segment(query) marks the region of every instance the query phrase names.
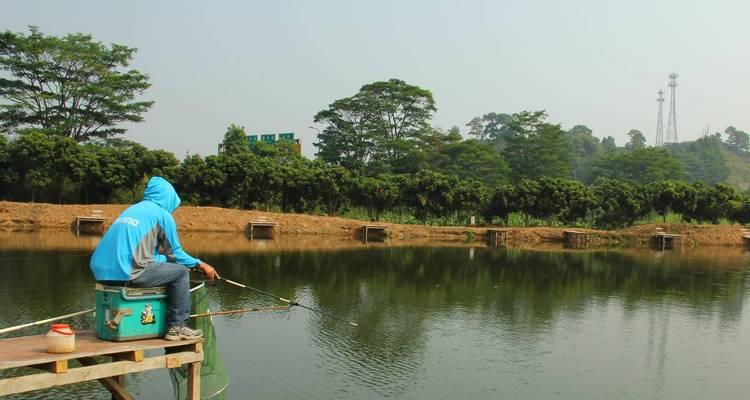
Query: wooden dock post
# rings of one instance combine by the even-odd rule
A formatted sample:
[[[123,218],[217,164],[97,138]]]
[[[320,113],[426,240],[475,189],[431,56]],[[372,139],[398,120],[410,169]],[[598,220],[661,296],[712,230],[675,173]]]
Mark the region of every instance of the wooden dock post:
[[[384,241],[387,237],[388,233],[386,227],[381,225],[363,225],[361,228],[362,235],[362,239],[364,243],[368,243],[368,241],[372,239],[370,238],[371,232],[377,232],[377,237],[372,237],[373,240]]]
[[[249,222],[247,228],[247,233],[250,240],[254,240],[256,235],[256,230],[265,232],[264,238],[275,239],[277,231],[277,223],[275,222],[269,221],[262,217],[257,220]]]
[[[496,246],[505,245],[507,242],[508,231],[505,229],[487,229],[486,233],[488,242],[488,245],[492,246]]]
[[[201,340],[169,341],[162,339],[152,339],[127,342],[110,342],[97,339],[93,332],[77,332],[76,337],[76,349],[73,353],[51,354],[46,352],[45,335],[20,337],[0,340],[0,370],[28,367],[37,368],[43,372],[27,375],[7,377],[0,380],[0,396],[9,395],[87,381],[98,380],[111,394],[113,399],[133,399],[124,386],[124,376],[129,373],[134,373],[163,368],[174,368],[185,364],[189,365],[188,383],[189,393],[188,399],[195,400],[200,399],[200,365],[203,360],[203,352]],[[169,354],[146,357],[143,350],[168,349]],[[111,362],[100,362],[94,358],[100,356],[109,357]],[[82,366],[74,367],[68,363],[72,360],[78,360]]]

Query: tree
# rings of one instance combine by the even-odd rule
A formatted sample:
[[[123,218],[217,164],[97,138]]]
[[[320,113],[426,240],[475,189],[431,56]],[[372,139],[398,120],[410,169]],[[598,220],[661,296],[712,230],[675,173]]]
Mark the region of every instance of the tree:
[[[152,101],[138,101],[134,99],[149,87],[148,77],[136,70],[123,71],[128,65],[136,50],[125,46],[114,44],[108,47],[85,34],[70,34],[61,38],[43,35],[36,27],[31,27],[29,35],[7,31],[0,34],[0,69],[9,75],[11,79],[0,79],[0,95],[7,101],[0,105],[0,125],[10,131],[26,128],[36,128],[49,135],[63,135],[80,142],[96,139],[105,139],[125,132],[125,128],[116,126],[122,122],[139,122],[143,120],[142,115],[153,105]]]
[[[633,150],[637,150],[642,149],[646,147],[646,139],[644,135],[640,131],[636,129],[631,129],[627,134],[630,138],[630,140],[625,146],[626,149]]]
[[[617,150],[617,148],[614,137],[610,136],[609,136],[602,138],[602,150],[606,153],[611,153]]]
[[[728,126],[724,132],[727,136],[726,142],[730,149],[740,154],[747,154],[750,150],[750,135],[743,131],[739,130],[732,126]]]
[[[606,178],[599,178],[594,184],[592,188],[594,195],[597,200],[597,205],[595,213],[596,221],[598,226],[606,228],[613,228],[631,225],[638,219],[647,214],[649,210],[644,194],[639,187],[630,183]]]
[[[530,112],[525,111],[512,115],[504,127],[512,133],[507,140],[503,154],[511,169],[511,175],[514,179],[527,178],[536,178],[544,176],[553,177],[567,177],[570,173],[570,150],[566,135],[559,125],[545,122],[546,115],[545,111]]]
[[[429,121],[436,108],[431,92],[397,79],[393,79],[364,85],[357,94],[351,97],[337,100],[315,116],[314,121],[327,125],[318,136],[319,142],[314,144],[319,149],[317,156],[327,162],[343,166],[351,170],[361,170],[373,160],[378,161],[385,169],[389,169],[392,163],[410,152],[416,145],[420,135],[429,129]]]
[[[648,183],[657,181],[682,178],[684,174],[681,163],[670,155],[668,151],[662,148],[643,148],[637,150],[613,153],[605,156],[594,163],[594,177],[605,177],[639,183]]]
[[[465,125],[470,128],[469,129],[468,135],[473,136],[479,141],[483,141],[486,139],[485,134],[485,128],[483,120],[479,117],[475,117]]]
[[[222,152],[228,155],[249,154],[250,152],[250,148],[247,136],[245,130],[245,128],[234,124],[231,124],[226,131],[221,146]]]
[[[685,172],[685,178],[690,182],[702,181],[712,185],[727,180],[730,172],[723,154],[720,134],[706,136],[690,142],[683,142],[669,146],[668,149],[673,156],[680,161]]]
[[[583,125],[577,125],[567,131],[568,141],[570,143],[571,161],[571,170],[573,179],[587,183],[591,181],[593,162],[601,156],[602,150],[602,145],[597,138],[593,136],[592,130]]]

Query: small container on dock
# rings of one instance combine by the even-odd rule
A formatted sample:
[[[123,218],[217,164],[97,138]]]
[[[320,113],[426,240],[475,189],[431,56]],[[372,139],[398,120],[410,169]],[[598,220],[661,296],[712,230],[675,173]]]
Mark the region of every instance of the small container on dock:
[[[95,288],[96,296],[96,334],[100,339],[112,341],[124,341],[150,338],[163,337],[166,331],[167,294],[166,287],[144,288],[137,288],[101,285],[97,284]]]
[[[75,351],[75,333],[68,324],[53,324],[46,335],[46,345],[48,353],[69,353]]]

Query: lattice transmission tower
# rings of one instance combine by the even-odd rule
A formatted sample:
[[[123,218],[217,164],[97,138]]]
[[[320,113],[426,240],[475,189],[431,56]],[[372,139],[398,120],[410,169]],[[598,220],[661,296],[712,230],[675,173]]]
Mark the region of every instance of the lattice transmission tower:
[[[670,80],[668,84],[670,88],[671,93],[669,114],[667,131],[665,139],[663,144],[673,144],[677,143],[677,134],[676,111],[676,99],[675,95],[677,83],[676,81],[679,74],[673,72],[668,76]]]
[[[659,89],[657,98],[658,106],[658,113],[656,131],[656,135],[655,146],[660,147],[664,145],[663,115],[663,109],[664,95],[663,97],[664,91]]]

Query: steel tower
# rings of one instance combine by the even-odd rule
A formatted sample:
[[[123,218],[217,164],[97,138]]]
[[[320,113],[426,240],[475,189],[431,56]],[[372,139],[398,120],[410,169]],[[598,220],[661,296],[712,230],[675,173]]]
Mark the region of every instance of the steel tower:
[[[665,137],[664,144],[673,144],[677,143],[677,135],[676,112],[676,102],[675,93],[677,84],[676,81],[678,74],[673,72],[668,76],[670,80],[668,84],[669,85],[671,94],[670,103],[667,132]]]
[[[658,104],[658,113],[656,131],[656,137],[655,146],[660,147],[664,145],[663,115],[663,109],[664,95],[663,97],[664,92],[661,89],[657,92],[658,94],[657,100]]]

